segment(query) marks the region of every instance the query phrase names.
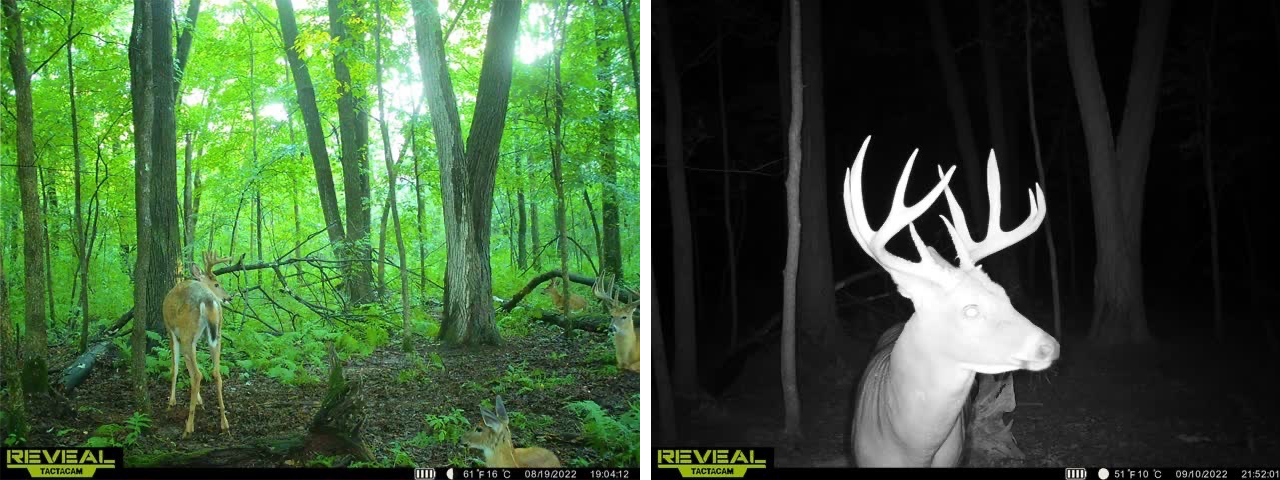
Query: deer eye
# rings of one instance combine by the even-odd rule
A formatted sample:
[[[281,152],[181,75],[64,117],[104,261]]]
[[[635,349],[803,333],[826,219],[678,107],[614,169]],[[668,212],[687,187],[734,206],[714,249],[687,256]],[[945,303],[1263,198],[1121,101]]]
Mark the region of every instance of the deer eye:
[[[976,318],[980,313],[979,309],[977,305],[967,305],[962,309],[963,315],[967,318]]]

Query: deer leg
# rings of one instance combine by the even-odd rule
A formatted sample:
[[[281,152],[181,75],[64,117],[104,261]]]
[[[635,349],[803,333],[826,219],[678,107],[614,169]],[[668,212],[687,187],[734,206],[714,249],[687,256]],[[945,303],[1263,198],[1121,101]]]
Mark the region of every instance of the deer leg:
[[[193,432],[196,406],[199,401],[200,374],[196,363],[196,359],[193,341],[192,348],[184,349],[183,355],[191,380],[191,384],[189,402],[189,414],[183,436],[184,438]]]
[[[217,396],[221,422],[221,430],[225,433],[229,433],[229,424],[226,416],[223,398],[223,383],[220,371],[220,344],[215,343],[211,349],[212,355],[213,374],[216,385]]]
[[[174,332],[170,331],[172,355],[171,372],[171,386],[168,406],[171,408],[176,405],[176,379],[178,372],[178,358],[181,349],[178,338]]]

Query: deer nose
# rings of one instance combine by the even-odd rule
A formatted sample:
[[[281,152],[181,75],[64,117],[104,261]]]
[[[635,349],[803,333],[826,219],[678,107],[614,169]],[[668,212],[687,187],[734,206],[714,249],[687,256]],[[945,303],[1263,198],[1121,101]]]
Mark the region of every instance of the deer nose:
[[[1046,335],[1040,340],[1036,346],[1034,353],[1034,360],[1050,362],[1055,360],[1059,357],[1060,345],[1053,337]]]

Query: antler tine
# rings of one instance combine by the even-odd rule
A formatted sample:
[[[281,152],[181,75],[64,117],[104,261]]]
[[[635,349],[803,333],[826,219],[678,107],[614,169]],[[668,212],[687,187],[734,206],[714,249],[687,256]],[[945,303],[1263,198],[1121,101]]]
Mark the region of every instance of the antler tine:
[[[971,236],[961,208],[948,187],[944,190],[955,227],[944,218],[956,247],[957,253],[962,266],[971,267],[986,257],[1003,249],[1027,237],[1039,228],[1047,212],[1043,192],[1037,182],[1034,193],[1028,189],[1030,212],[1028,217],[1022,224],[1010,231],[1003,231],[1000,227],[1001,202],[1000,197],[1001,189],[999,172],[994,150],[989,153],[987,165],[987,184],[990,212],[986,234],[981,242],[975,242]]]
[[[596,297],[612,306],[615,304],[616,300],[613,296],[613,288],[614,288],[612,276],[611,274],[606,273],[599,276],[593,286],[593,293]]]
[[[864,159],[870,136],[864,140],[852,167],[846,172],[844,198],[847,222],[853,235],[865,252],[884,268],[892,273],[906,273],[925,278],[934,278],[938,271],[912,223],[930,207],[947,186],[956,167],[948,169],[939,182],[925,197],[913,205],[907,206],[904,202],[905,189],[918,149],[913,151],[897,183],[890,212],[878,231],[871,228],[866,214],[861,185]],[[921,262],[912,262],[889,253],[885,247],[888,241],[904,228],[908,228],[915,246],[921,257]]]
[[[203,252],[203,257],[205,264],[206,275],[213,275],[213,267],[218,264],[229,261],[233,258],[229,256],[223,257],[219,257],[215,252],[207,250]]]

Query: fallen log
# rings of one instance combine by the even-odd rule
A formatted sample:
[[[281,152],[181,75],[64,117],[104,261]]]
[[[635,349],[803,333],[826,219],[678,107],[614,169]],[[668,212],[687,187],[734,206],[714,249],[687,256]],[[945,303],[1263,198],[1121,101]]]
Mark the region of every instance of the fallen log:
[[[69,366],[62,371],[60,382],[64,393],[69,393],[85,381],[101,357],[107,354],[114,353],[118,350],[110,339],[100,341],[92,346],[82,354]]]
[[[509,311],[519,304],[524,298],[535,291],[539,285],[554,278],[563,276],[560,270],[551,270],[538,275],[530,279],[526,286],[499,307],[499,311],[504,312]],[[569,273],[569,280],[573,282],[588,286],[592,286],[596,283],[596,278],[572,273]],[[631,302],[638,299],[638,295],[634,292],[627,288],[619,288],[619,300],[626,302]]]

